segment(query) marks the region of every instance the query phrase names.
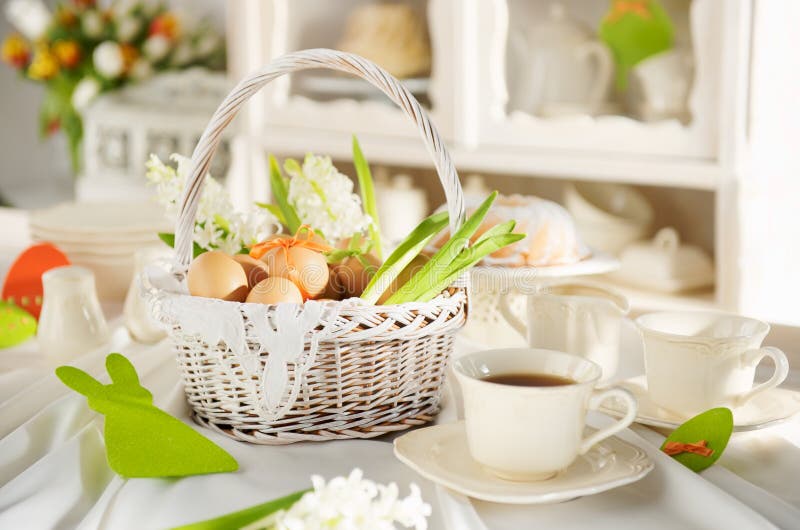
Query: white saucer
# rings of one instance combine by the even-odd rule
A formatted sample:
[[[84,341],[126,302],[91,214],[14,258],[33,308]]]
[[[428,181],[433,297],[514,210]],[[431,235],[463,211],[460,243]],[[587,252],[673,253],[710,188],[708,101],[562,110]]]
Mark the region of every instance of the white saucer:
[[[612,272],[619,268],[620,264],[618,259],[606,253],[592,250],[592,254],[588,258],[572,264],[536,267],[513,267],[480,265],[472,268],[470,274],[474,287],[480,287],[486,290],[500,290],[512,287],[525,293],[525,287],[539,285],[542,280],[601,274]]]
[[[757,395],[740,407],[731,408],[734,418],[734,432],[757,430],[783,422],[800,412],[800,392],[778,388],[774,388]],[[638,402],[638,413],[635,421],[641,424],[664,428],[674,429],[689,419],[662,408],[651,400],[647,391],[646,377],[642,375],[614,384],[632,391]],[[600,409],[614,417],[621,417],[624,413],[623,405],[613,400],[607,400]]]
[[[483,501],[511,504],[540,504],[560,502],[583,496],[594,494],[634,482],[640,479],[653,469],[654,464],[644,451],[615,437],[608,438],[597,445],[585,455],[580,457],[568,468],[549,480],[534,482],[516,482],[500,479],[487,471],[471,458],[467,444],[464,421],[414,430],[394,440],[394,452],[398,459],[425,477],[454,491]]]

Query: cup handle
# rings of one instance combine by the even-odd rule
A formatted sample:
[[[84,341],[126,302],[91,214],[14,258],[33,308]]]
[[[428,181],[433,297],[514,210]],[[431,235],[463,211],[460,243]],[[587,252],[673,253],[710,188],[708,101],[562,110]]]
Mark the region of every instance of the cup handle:
[[[789,363],[787,357],[780,349],[773,347],[764,347],[748,351],[744,355],[745,361],[749,360],[757,365],[766,357],[772,358],[775,366],[775,370],[772,376],[769,380],[758,385],[736,399],[737,405],[742,405],[751,399],[756,395],[776,387],[782,383],[788,375],[789,371]]]
[[[501,314],[504,318],[520,335],[527,340],[527,325],[518,318],[514,314],[510,306],[508,305],[507,296],[500,296],[498,306]]]
[[[595,391],[591,397],[589,403],[589,410],[597,410],[604,401],[611,398],[618,398],[625,402],[626,408],[625,416],[610,426],[595,432],[587,438],[582,441],[579,450],[580,455],[587,453],[591,448],[599,442],[627,428],[634,420],[636,416],[638,408],[637,402],[633,395],[627,390],[620,388],[611,388],[605,390]]]
[[[588,96],[588,104],[593,112],[606,100],[608,90],[611,85],[613,70],[613,60],[611,53],[606,45],[599,41],[590,41],[583,44],[578,50],[581,57],[588,58],[596,63],[597,69],[595,79]]]

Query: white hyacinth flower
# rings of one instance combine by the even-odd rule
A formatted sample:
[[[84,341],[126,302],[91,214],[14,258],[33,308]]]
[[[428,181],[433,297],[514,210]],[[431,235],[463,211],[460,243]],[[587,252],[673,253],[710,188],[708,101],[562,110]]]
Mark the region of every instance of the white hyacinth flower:
[[[171,47],[171,41],[162,35],[153,35],[146,39],[143,45],[143,51],[145,56],[153,62],[157,62],[165,58],[170,51]]]
[[[242,213],[235,210],[228,194],[222,185],[210,176],[206,175],[196,217],[193,239],[196,244],[206,250],[218,249],[229,254],[235,254],[247,247],[264,240],[278,231],[280,227],[274,216],[265,210],[254,206],[246,212]],[[156,198],[171,217],[178,215],[183,192],[191,166],[191,159],[173,154],[170,158],[177,163],[177,170],[165,164],[153,154],[146,165],[147,169],[146,176],[151,187],[155,188]]]
[[[371,222],[370,217],[363,212],[360,197],[352,192],[353,184],[351,179],[337,170],[329,157],[310,154],[305,158],[302,168],[287,163],[287,171],[290,175],[288,199],[297,212],[301,222],[321,231],[331,243],[349,237],[366,229]]]
[[[120,46],[116,42],[110,41],[104,41],[95,48],[93,55],[93,61],[95,69],[103,76],[109,79],[113,79],[119,76],[123,72],[124,66],[124,61]]]
[[[315,529],[338,530],[396,530],[395,522],[403,528],[412,528],[416,530],[427,530],[427,518],[431,513],[431,507],[422,500],[419,488],[413,483],[408,497],[399,499],[397,484],[392,483],[387,486],[379,485],[364,478],[360,469],[354,469],[348,477],[337,477],[327,482],[319,476],[312,476],[313,491],[307,493],[287,510],[272,514],[266,518],[247,526],[245,530],[286,530]]]
[[[49,26],[52,16],[49,10],[41,0],[10,0],[6,3],[5,10],[5,14],[10,23],[23,35],[28,39],[32,41],[36,41],[42,37]]]
[[[72,95],[72,105],[78,112],[82,112],[86,110],[90,104],[99,93],[101,89],[100,83],[94,77],[84,77],[76,86]]]
[[[85,35],[91,38],[98,38],[104,33],[104,22],[99,10],[90,9],[85,12],[81,16],[81,28]]]
[[[140,19],[134,16],[124,16],[117,22],[117,35],[122,42],[130,42],[139,32],[141,30],[142,24]]]

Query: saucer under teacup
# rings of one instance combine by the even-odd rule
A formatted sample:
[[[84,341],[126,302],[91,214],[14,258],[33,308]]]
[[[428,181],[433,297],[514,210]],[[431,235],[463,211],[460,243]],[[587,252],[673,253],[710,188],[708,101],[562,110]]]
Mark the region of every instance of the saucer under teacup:
[[[800,392],[778,388],[773,388],[756,395],[743,405],[731,408],[734,419],[734,432],[752,431],[768,427],[783,422],[800,412]],[[629,390],[638,400],[638,410],[635,422],[655,427],[673,429],[690,419],[661,407],[653,402],[647,391],[646,377],[642,375],[617,383],[617,386]],[[625,410],[616,400],[610,399],[601,404],[600,410],[615,417],[621,417]]]
[[[502,479],[486,470],[471,457],[467,443],[465,425],[462,421],[414,430],[394,440],[394,452],[398,459],[425,477],[452,490],[470,497],[486,501],[509,504],[541,504],[561,502],[579,497],[598,493],[634,482],[642,478],[653,469],[654,464],[644,451],[614,436],[601,441],[567,468],[548,480],[525,482],[510,481]]]

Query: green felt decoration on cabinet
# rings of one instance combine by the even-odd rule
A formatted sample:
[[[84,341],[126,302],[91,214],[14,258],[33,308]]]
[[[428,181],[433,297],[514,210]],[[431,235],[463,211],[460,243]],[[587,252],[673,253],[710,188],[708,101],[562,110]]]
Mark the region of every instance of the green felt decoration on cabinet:
[[[610,9],[600,23],[599,36],[611,50],[616,64],[616,85],[619,90],[626,90],[629,71],[639,62],[657,53],[671,49],[674,42],[674,30],[673,23],[664,9],[657,0],[611,0]]]
[[[707,457],[687,452],[678,454],[672,457],[693,471],[699,472],[704,470],[712,465],[719,459],[726,447],[733,431],[733,416],[730,409],[722,407],[708,410],[686,421],[668,436],[661,447],[662,451],[669,442],[695,443],[701,440],[705,440],[714,453]]]
[[[236,471],[239,465],[231,455],[181,421],[154,406],[152,394],[140,384],[136,370],[129,360],[119,353],[112,353],[106,357],[106,367],[113,384],[104,385],[82,370],[69,366],[62,366],[56,369],[56,374],[65,385],[87,397],[89,407],[106,416],[104,433],[108,464],[118,475],[128,478],[157,477],[172,477]]]

